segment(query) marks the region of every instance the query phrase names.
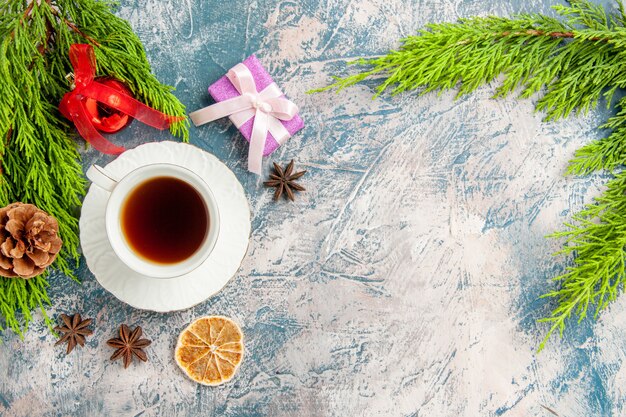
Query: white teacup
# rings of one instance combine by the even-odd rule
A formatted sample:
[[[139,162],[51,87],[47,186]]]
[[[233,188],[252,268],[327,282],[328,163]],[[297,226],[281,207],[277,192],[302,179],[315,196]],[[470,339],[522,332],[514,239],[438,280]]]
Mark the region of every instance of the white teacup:
[[[137,273],[154,278],[171,278],[183,275],[192,271],[202,264],[213,250],[219,234],[220,224],[220,218],[217,203],[208,185],[195,173],[181,166],[163,163],[143,166],[132,171],[122,178],[118,178],[114,175],[100,166],[92,165],[88,170],[86,175],[94,184],[110,193],[107,203],[105,217],[106,231],[112,248],[121,261]],[[208,228],[203,241],[197,250],[189,257],[179,262],[166,264],[153,262],[136,253],[131,247],[122,229],[122,209],[125,202],[135,188],[151,179],[160,177],[169,177],[181,180],[192,187],[201,198],[207,211]]]

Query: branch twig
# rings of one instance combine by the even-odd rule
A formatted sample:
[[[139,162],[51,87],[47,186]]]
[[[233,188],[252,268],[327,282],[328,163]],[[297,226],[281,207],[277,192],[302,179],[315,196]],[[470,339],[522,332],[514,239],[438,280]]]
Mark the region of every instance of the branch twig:
[[[544,36],[556,38],[575,38],[575,33],[570,31],[564,32],[548,32],[540,30],[533,29],[529,29],[529,30],[517,32],[512,32],[506,31],[501,33],[501,36],[507,36],[511,35],[518,36],[523,35],[540,36]],[[588,40],[595,41],[607,41],[610,39],[603,38],[593,37]]]
[[[94,45],[99,47],[102,45],[93,38],[86,34],[72,22],[66,19],[65,17],[61,16],[57,10],[51,7],[51,13],[62,21],[72,30],[90,42]]]

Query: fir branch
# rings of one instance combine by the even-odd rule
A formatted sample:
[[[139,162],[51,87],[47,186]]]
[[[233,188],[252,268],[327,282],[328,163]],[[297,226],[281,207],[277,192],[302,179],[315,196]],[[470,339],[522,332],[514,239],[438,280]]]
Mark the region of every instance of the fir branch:
[[[545,111],[547,120],[555,120],[576,113],[584,113],[596,106],[600,98],[604,98],[610,107],[615,91],[626,86],[626,13],[622,2],[617,2],[617,11],[607,12],[603,7],[584,0],[571,0],[568,6],[559,5],[554,7],[560,18],[531,14],[522,14],[513,18],[481,17],[462,19],[456,23],[429,24],[416,35],[403,39],[401,48],[380,57],[356,60],[348,64],[367,67],[359,73],[343,78],[336,77],[333,84],[310,92],[318,92],[334,89],[339,91],[373,77],[378,81],[374,99],[388,89],[395,94],[415,89],[420,94],[457,88],[460,95],[469,93],[482,85],[501,80],[494,96],[503,97],[518,91],[522,99],[543,92],[535,107],[540,111]],[[590,307],[597,314],[616,298],[626,280],[624,260],[626,245],[626,173],[619,173],[609,182],[607,190],[583,211],[575,215],[571,224],[566,224],[566,230],[550,236],[567,239],[560,255],[575,255],[574,264],[562,275],[555,279],[561,286],[542,297],[556,300],[557,305],[550,316],[540,321],[551,324],[547,336],[540,345],[540,351],[550,336],[557,330],[562,334],[569,319],[574,315],[580,321],[587,317]],[[568,168],[570,174],[586,174],[603,169],[614,171],[623,167],[626,160],[626,97],[616,104],[618,111],[602,128],[610,130],[609,136],[586,145],[577,151]]]
[[[6,0],[0,4],[0,80],[0,158],[0,207],[15,201],[33,203],[57,218],[64,246],[53,266],[65,275],[75,279],[73,271],[79,261],[78,212],[86,186],[80,164],[72,127],[60,114],[57,108],[63,94],[70,90],[65,75],[73,70],[68,55],[70,44],[90,42],[95,46],[98,63],[98,75],[110,75],[125,82],[138,99],[163,112],[177,116],[185,116],[185,108],[171,92],[171,88],[160,84],[152,73],[141,42],[126,22],[111,13],[110,4],[91,0],[46,0],[42,1]],[[4,325],[21,334],[32,318],[30,311],[39,308],[50,325],[44,309],[50,303],[47,294],[48,274],[28,280],[0,278],[0,314],[4,319]],[[170,131],[187,141],[188,137],[187,120],[173,125]]]
[[[558,12],[570,19],[564,22],[547,16],[527,14],[519,15],[514,18],[478,17],[463,19],[458,23],[429,24],[415,36],[405,38],[400,49],[381,57],[352,61],[350,65],[367,66],[371,69],[345,78],[336,78],[333,84],[310,92],[319,92],[331,89],[341,90],[375,76],[383,76],[374,98],[390,88],[394,94],[416,89],[421,95],[436,90],[459,89],[459,95],[470,93],[480,86],[493,81],[500,75],[506,76],[495,96],[506,96],[521,87],[521,97],[529,97],[545,88],[547,94],[538,102],[537,109],[546,111],[548,120],[564,117],[576,110],[584,112],[593,107],[606,88],[626,81],[626,74],[618,55],[626,52],[624,29],[620,23],[605,21],[591,24],[597,16],[597,7],[581,0],[569,8],[557,7]],[[579,23],[584,21],[590,25],[581,27]]]
[[[571,316],[576,315],[579,323],[587,316],[590,306],[595,310],[594,317],[612,301],[616,298],[626,281],[625,257],[626,235],[626,172],[621,172],[608,183],[608,187],[603,195],[595,199],[595,203],[587,206],[586,209],[574,215],[572,224],[566,224],[567,230],[553,234],[549,237],[565,238],[565,247],[556,254],[575,255],[574,265],[567,268],[566,272],[553,279],[561,284],[560,287],[542,296],[556,299],[559,303],[550,316],[539,321],[550,323],[550,329],[539,347],[540,351],[554,331],[558,330],[562,337],[567,321]]]
[[[622,98],[615,106],[618,110],[616,115],[610,118],[601,128],[609,130],[611,132],[607,137],[596,140],[584,146],[576,151],[574,157],[570,162],[568,169],[568,174],[583,175],[602,169],[613,171],[623,166],[626,159],[626,98]]]

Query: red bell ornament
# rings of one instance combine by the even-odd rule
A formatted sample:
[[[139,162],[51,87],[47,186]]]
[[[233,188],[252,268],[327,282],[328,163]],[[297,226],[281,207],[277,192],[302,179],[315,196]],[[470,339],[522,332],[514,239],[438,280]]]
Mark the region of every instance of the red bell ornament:
[[[99,131],[107,133],[116,133],[122,130],[129,125],[132,119],[129,115],[109,106],[103,102],[99,102],[91,98],[86,98],[84,103],[87,111],[91,118],[93,126]],[[112,88],[129,96],[133,96],[131,92],[124,84],[117,80],[110,77],[97,77],[94,81]],[[114,102],[119,101],[119,97],[115,94],[111,94],[106,102]]]
[[[72,90],[64,95],[59,106],[59,110],[65,117],[73,122],[80,135],[96,149],[104,153],[116,155],[121,153],[126,149],[112,143],[102,136],[100,132],[114,133],[125,127],[133,118],[152,127],[162,130],[169,128],[171,123],[182,121],[184,117],[177,117],[168,115],[155,110],[133,98],[128,88],[118,81],[109,77],[95,77],[96,71],[96,57],[92,46],[85,44],[71,44],[69,54],[74,71],[74,81]]]

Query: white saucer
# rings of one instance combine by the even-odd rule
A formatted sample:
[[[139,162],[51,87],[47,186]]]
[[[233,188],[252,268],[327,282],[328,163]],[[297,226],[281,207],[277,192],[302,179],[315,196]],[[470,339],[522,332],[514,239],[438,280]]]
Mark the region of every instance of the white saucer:
[[[117,258],[108,240],[105,228],[105,211],[108,193],[96,186],[91,186],[84,200],[79,224],[81,245],[88,266],[100,284],[120,300],[136,308],[161,312],[187,309],[207,299],[222,289],[238,269],[247,251],[251,229],[249,205],[242,186],[231,170],[214,156],[192,145],[175,142],[157,142],[142,145],[125,152],[107,166],[107,170],[121,177],[143,165],[157,163],[169,163],[181,165],[192,170],[205,180],[215,196],[219,209],[221,226],[219,237],[213,250],[205,262],[191,273],[171,279],[156,279],[138,274],[129,268]]]

